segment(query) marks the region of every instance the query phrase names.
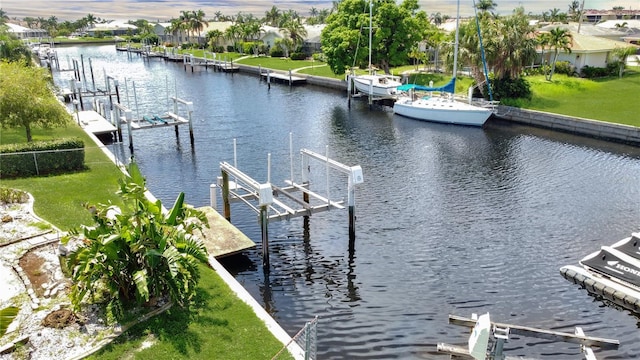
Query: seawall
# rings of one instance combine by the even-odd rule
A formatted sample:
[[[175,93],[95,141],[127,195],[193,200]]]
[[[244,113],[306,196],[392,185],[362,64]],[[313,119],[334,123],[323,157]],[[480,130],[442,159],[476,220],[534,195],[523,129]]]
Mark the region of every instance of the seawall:
[[[540,111],[524,109],[500,105],[496,115],[500,119],[528,125],[601,139],[640,146],[640,128],[632,126],[612,123],[584,118],[574,117]]]

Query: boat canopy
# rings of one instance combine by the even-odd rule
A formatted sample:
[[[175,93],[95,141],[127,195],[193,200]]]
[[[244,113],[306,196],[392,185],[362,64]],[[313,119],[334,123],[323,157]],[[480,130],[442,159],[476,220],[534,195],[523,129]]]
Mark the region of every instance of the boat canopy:
[[[429,87],[421,85],[415,84],[407,84],[399,86],[397,89],[401,91],[408,91],[412,89],[419,91],[435,91],[453,93],[455,92],[455,85],[456,79],[454,76],[448,83],[442,86],[438,87]]]

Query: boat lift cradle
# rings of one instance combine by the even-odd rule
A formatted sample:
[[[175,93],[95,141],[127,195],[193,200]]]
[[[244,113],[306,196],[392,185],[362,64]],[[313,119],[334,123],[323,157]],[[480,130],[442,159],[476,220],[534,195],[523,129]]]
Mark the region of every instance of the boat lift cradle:
[[[618,349],[619,345],[618,340],[586,336],[580,327],[576,327],[574,334],[510,324],[491,322],[488,313],[478,316],[474,313],[471,318],[467,318],[449,314],[449,323],[467,327],[473,329],[468,341],[468,347],[464,347],[442,343],[438,343],[436,351],[450,354],[452,359],[500,360],[516,359],[505,356],[503,351],[504,345],[511,334],[521,336],[538,338],[558,342],[580,344],[585,360],[597,360],[591,347],[595,346],[604,349]]]

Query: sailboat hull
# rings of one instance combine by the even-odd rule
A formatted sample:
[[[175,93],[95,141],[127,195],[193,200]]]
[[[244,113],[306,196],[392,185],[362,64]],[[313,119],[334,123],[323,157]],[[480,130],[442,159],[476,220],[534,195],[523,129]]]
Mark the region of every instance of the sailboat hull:
[[[393,107],[394,113],[402,116],[424,121],[471,126],[483,126],[492,113],[491,109],[476,106],[444,98],[423,98],[415,100],[403,97],[397,100]]]
[[[370,75],[361,75],[353,77],[353,82],[356,89],[359,92],[366,95],[370,95],[380,97],[392,97],[400,93],[396,88],[401,85],[401,83],[388,76],[372,74]]]

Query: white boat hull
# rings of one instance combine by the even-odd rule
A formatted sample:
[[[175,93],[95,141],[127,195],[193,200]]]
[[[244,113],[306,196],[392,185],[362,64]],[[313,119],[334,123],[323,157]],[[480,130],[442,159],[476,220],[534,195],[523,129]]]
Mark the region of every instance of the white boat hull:
[[[402,85],[401,83],[388,76],[380,75],[360,75],[353,78],[354,85],[357,91],[363,94],[381,97],[391,97],[399,94],[400,93],[397,89],[398,86]]]
[[[491,109],[464,103],[444,98],[424,98],[413,100],[408,97],[402,97],[396,101],[393,107],[394,113],[403,116],[419,120],[451,124],[474,126],[483,126],[492,113]]]

